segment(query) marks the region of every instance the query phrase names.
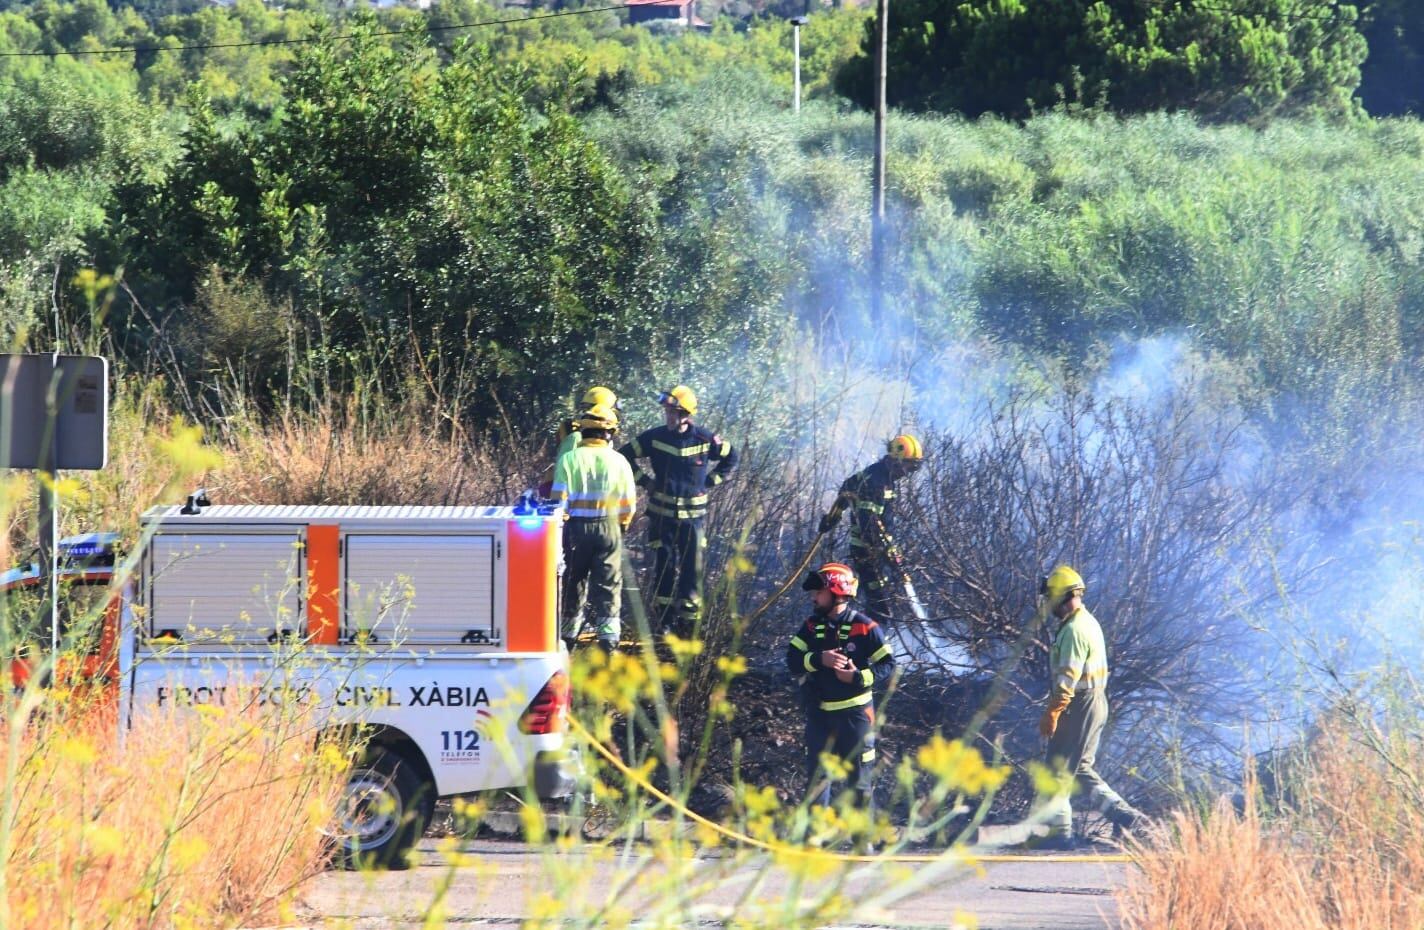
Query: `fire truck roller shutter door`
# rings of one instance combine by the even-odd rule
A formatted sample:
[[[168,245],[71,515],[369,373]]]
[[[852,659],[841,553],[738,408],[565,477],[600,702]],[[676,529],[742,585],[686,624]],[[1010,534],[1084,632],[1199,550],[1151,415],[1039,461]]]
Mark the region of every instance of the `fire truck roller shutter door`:
[[[282,532],[246,533],[164,533],[155,536],[150,544],[146,583],[151,636],[173,631],[186,642],[210,642],[237,645],[268,644],[279,636],[300,631],[300,610],[305,598],[302,564],[302,537],[295,529]]]
[[[490,534],[431,534],[409,535],[349,533],[346,537],[346,577],[343,633],[348,640],[366,634],[379,643],[503,645],[494,617],[494,536]]]

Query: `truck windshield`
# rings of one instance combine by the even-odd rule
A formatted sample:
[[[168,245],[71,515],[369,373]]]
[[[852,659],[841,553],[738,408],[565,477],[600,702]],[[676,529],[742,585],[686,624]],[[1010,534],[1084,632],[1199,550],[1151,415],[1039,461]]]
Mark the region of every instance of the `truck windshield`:
[[[10,654],[23,653],[37,648],[47,650],[51,642],[48,611],[45,610],[46,588],[42,581],[15,585],[0,595],[0,647]],[[104,609],[108,601],[109,589],[108,578],[65,580],[60,587],[59,622],[62,648],[87,653],[97,648]]]

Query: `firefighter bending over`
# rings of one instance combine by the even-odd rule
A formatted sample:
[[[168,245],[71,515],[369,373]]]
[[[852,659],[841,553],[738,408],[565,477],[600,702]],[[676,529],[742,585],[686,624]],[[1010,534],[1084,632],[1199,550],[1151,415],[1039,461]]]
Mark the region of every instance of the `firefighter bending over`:
[[[848,478],[842,485],[831,509],[820,522],[818,533],[830,533],[838,524],[845,509],[851,509],[849,560],[865,589],[864,603],[872,616],[885,621],[893,616],[892,584],[906,576],[905,562],[892,534],[894,526],[893,506],[896,495],[895,484],[919,469],[923,462],[923,448],[918,438],[903,433],[889,441],[886,454],[879,460]]]
[[[1052,769],[1073,774],[1073,783],[1092,805],[1113,824],[1115,833],[1140,829],[1145,817],[1116,793],[1095,770],[1096,757],[1108,715],[1107,685],[1109,673],[1104,636],[1100,624],[1083,605],[1084,580],[1068,565],[1059,565],[1042,581],[1040,609],[1060,621],[1050,653],[1051,689],[1047,707],[1040,721],[1040,733],[1048,742],[1046,761]],[[1067,792],[1052,799],[1046,821],[1050,831],[1043,848],[1071,849],[1077,845],[1072,834],[1072,808]]]
[[[888,679],[896,669],[893,656],[876,621],[849,606],[858,589],[857,577],[847,565],[832,562],[809,574],[801,588],[811,592],[812,615],[788,644],[785,661],[792,675],[803,679],[807,715],[805,737],[808,795],[815,804],[830,805],[832,779],[823,771],[822,756],[825,752],[841,760],[848,771],[848,786],[858,807],[873,808],[871,771],[875,753],[873,686]]]
[[[568,521],[563,538],[565,569],[563,581],[563,637],[572,650],[578,634],[573,621],[583,609],[584,586],[587,582],[587,615],[596,623],[599,645],[609,651],[619,643],[624,531],[633,518],[636,505],[636,487],[629,463],[612,449],[610,442],[618,427],[617,413],[610,407],[594,405],[575,422],[582,438],[575,448],[559,458],[555,466],[551,497],[567,504]]]
[[[691,388],[680,385],[660,394],[658,400],[664,411],[665,425],[643,432],[619,450],[632,466],[637,482],[649,492],[647,504],[649,547],[654,550],[654,610],[660,631],[692,636],[702,613],[704,560],[706,543],[704,524],[708,506],[708,491],[730,477],[739,461],[736,450],[719,436],[691,422],[697,410],[697,400]],[[651,476],[637,462],[642,458],[649,460]]]

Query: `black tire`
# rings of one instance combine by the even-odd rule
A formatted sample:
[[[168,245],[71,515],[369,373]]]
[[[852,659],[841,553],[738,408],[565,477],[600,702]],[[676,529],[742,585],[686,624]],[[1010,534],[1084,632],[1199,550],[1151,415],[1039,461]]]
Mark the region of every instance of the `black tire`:
[[[409,868],[408,854],[424,834],[433,818],[435,793],[415,765],[398,751],[375,746],[368,749],[353,766],[337,809],[334,833],[336,858],[342,867],[349,869],[368,868],[398,870]]]

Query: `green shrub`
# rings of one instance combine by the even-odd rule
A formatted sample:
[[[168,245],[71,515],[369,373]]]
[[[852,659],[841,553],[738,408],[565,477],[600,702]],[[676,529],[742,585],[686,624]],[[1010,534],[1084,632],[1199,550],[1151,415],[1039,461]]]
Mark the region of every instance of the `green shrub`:
[[[912,109],[1021,117],[1064,100],[1093,105],[1103,100],[1114,111],[1190,110],[1213,120],[1256,120],[1289,113],[1351,114],[1356,106],[1351,99],[1366,53],[1365,41],[1355,28],[1356,8],[1319,0],[1263,0],[1250,6],[1157,3],[1141,0],[906,0],[896,5],[890,21],[887,93],[892,105]],[[838,90],[865,105],[871,103],[876,24],[867,21],[861,56],[850,62],[838,80]]]

